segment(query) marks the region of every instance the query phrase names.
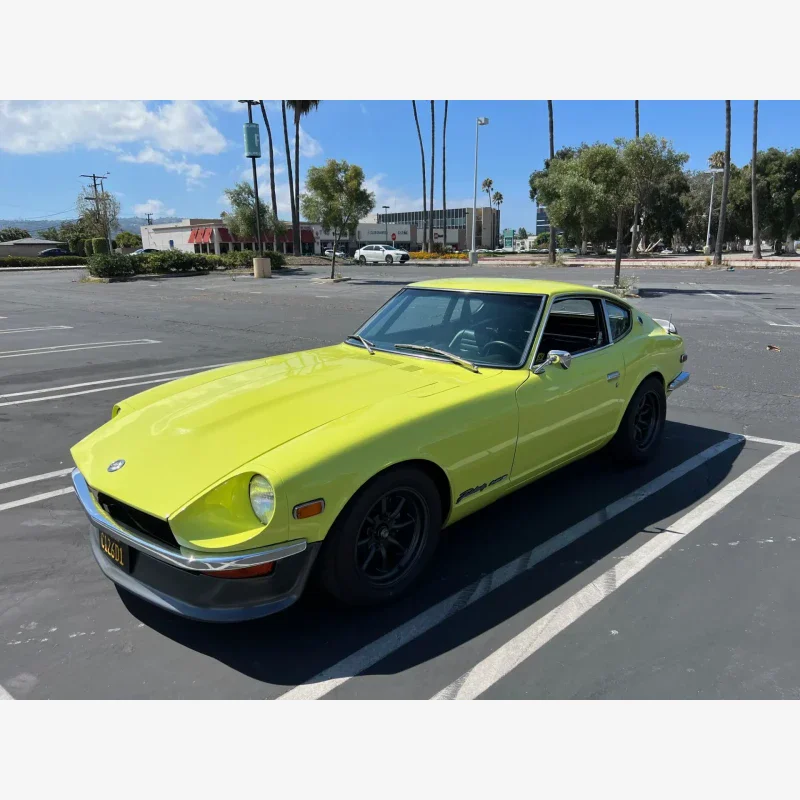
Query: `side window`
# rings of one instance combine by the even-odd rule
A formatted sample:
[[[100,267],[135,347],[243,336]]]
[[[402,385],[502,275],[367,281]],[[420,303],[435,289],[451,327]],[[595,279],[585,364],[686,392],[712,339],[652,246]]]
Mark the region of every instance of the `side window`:
[[[607,310],[612,341],[616,341],[622,338],[631,330],[632,324],[632,315],[630,310],[610,301],[605,301]]]
[[[568,297],[554,301],[535,359],[535,363],[540,363],[545,360],[548,350],[564,350],[575,355],[608,345],[603,309],[601,301],[587,298]]]

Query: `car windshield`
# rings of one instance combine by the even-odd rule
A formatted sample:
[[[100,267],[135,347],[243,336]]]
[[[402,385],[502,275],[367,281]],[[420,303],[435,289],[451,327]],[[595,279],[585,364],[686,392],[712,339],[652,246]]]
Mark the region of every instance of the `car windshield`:
[[[542,295],[488,293],[408,288],[397,294],[356,332],[377,349],[412,355],[412,351],[396,347],[408,344],[438,349],[480,365],[503,368],[518,368],[525,362],[540,309],[544,299]],[[363,346],[357,340],[350,339],[347,343],[357,347]],[[436,354],[425,353],[424,357],[439,358]]]

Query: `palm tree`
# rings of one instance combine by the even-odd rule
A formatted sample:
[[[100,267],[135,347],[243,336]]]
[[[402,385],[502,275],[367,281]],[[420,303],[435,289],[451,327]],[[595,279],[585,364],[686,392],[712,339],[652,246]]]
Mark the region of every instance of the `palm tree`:
[[[713,264],[717,266],[721,264],[722,256],[722,248],[724,238],[730,174],[730,151],[731,129],[731,105],[730,100],[726,100],[726,131],[722,196],[717,237]]]
[[[636,200],[634,208],[634,218],[632,232],[631,257],[636,258],[637,256],[638,232],[638,224],[640,213],[640,207],[638,199]],[[635,135],[637,141],[640,136],[639,113],[639,101],[635,100]]]
[[[635,102],[635,134],[637,140],[640,134],[639,117],[639,102],[637,99]]]
[[[430,193],[430,204],[429,241],[430,249],[433,250],[434,238],[434,185],[435,173],[434,169],[435,155],[435,103],[432,99],[430,102],[431,108],[431,170]]]
[[[446,132],[448,108],[448,101],[445,99],[444,110],[443,133],[442,149],[443,147],[442,162],[442,168],[443,172],[442,187],[443,215],[443,228],[444,232],[443,241],[443,246],[446,251],[447,247],[447,229],[446,206]]]
[[[549,138],[550,164],[554,159],[555,155],[554,146],[554,131],[553,104],[552,100],[548,100],[549,132]],[[555,229],[551,221],[549,227],[549,242],[548,251],[549,253],[548,260],[550,264],[555,264],[556,260],[556,252]]]
[[[270,176],[270,181],[272,208],[273,217],[276,221],[278,217],[276,191],[274,161],[273,143],[271,129],[265,109],[264,100],[259,101],[261,110],[268,136]],[[277,229],[274,225],[273,236],[273,250],[277,251]]]
[[[491,193],[493,186],[493,181],[491,178],[483,179],[482,186],[482,191],[486,192],[490,203],[490,209],[492,205]],[[493,249],[494,245],[493,240],[493,225],[492,230],[490,236],[490,249]]]
[[[498,191],[492,195],[492,200],[497,207],[498,218],[499,220],[500,207],[504,200],[502,193]],[[494,233],[494,227],[493,230]]]
[[[753,259],[762,259],[760,243],[761,236],[759,226],[757,191],[757,178],[756,174],[757,156],[758,103],[760,101],[754,100],[753,127],[753,133],[751,167],[751,187],[752,209],[753,243]]]
[[[295,255],[299,255],[301,251],[300,214],[300,190],[299,186],[300,174],[299,148],[300,126],[300,119],[318,108],[321,101],[317,100],[290,100],[286,103],[294,112],[295,136],[295,172],[294,176],[295,184],[294,192],[295,200],[295,211],[296,219],[293,225],[294,242],[293,249]]]
[[[291,153],[289,141],[286,111],[286,100],[282,102],[282,112],[287,168],[290,198],[291,216],[293,229],[297,227],[298,217],[296,200],[295,199],[292,166]]]
[[[421,154],[422,167],[423,199],[423,250],[428,250],[427,208],[426,191],[426,174],[424,149],[415,101],[412,100],[413,111],[418,135]]]

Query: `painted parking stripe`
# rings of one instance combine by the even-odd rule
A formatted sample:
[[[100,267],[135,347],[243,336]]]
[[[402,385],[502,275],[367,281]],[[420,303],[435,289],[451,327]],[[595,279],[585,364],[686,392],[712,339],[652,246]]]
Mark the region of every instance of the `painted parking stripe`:
[[[193,372],[197,372],[230,365],[234,362],[223,363],[151,373],[98,380],[68,385],[55,386],[46,388],[5,394],[0,394],[0,399],[6,399],[16,397],[24,397],[32,395],[45,394],[67,390],[127,381]]]
[[[31,348],[22,350],[0,351],[0,359],[6,358],[53,354],[107,348],[112,347],[155,344],[161,344],[160,340],[144,339],[136,339],[134,340],[126,340],[92,343],[84,343],[69,345],[63,345],[35,348]]]
[[[0,511],[6,510],[30,504],[38,502],[55,497],[72,493],[74,492],[73,487],[67,487],[57,490],[55,490],[0,504]]]
[[[690,458],[644,485],[483,577],[478,581],[443,600],[304,683],[284,693],[278,699],[318,699],[452,616],[579,539],[606,522],[631,508],[713,458],[746,440],[744,436],[731,435],[725,439]]]
[[[44,331],[51,330],[61,330],[72,329],[72,326],[54,325],[55,326],[32,327],[12,329],[0,329],[0,335],[7,334]]]
[[[10,693],[0,684],[0,702],[5,701],[13,700],[14,699]]]
[[[72,467],[67,468],[46,473],[15,480],[0,484],[0,490],[3,490],[31,483],[65,476],[72,472]]]
[[[494,652],[432,698],[444,700],[477,698],[558,634],[615,591],[623,584],[717,513],[768,473],[800,450],[799,445],[786,445],[765,458],[682,517],[665,531],[658,533],[636,550]]]
[[[174,377],[165,377],[151,380],[109,385],[91,389],[44,396],[33,398],[29,398],[4,402],[0,402],[0,407],[15,406],[24,404],[51,401],[76,396],[109,391],[117,389],[148,385],[172,381]]]
[[[800,324],[790,323],[783,323],[767,322],[771,326],[781,327],[800,328]]]

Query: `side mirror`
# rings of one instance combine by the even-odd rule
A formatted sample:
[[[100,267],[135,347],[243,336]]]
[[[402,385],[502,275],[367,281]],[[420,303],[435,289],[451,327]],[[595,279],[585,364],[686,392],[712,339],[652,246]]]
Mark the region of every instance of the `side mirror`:
[[[552,350],[548,352],[547,359],[533,369],[533,374],[540,374],[544,373],[546,367],[553,364],[559,364],[563,369],[567,369],[571,366],[572,356],[568,351],[558,350]]]

